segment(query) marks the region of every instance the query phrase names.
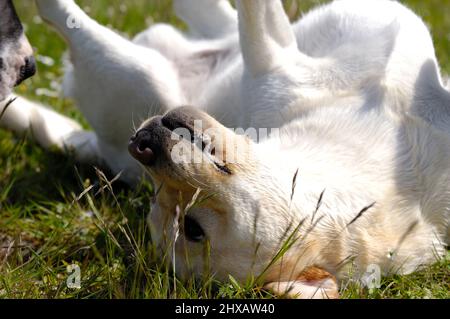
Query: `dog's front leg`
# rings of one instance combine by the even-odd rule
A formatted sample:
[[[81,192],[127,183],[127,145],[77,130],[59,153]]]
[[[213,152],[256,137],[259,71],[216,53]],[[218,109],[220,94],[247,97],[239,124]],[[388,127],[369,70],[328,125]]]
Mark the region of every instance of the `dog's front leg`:
[[[83,130],[81,126],[73,120],[50,109],[38,103],[31,101],[19,96],[12,96],[7,100],[0,103],[0,127],[5,128],[19,134],[23,134],[28,131],[34,139],[43,147],[47,149],[56,149],[65,153],[71,153],[78,161],[95,165],[99,165],[103,163],[95,133]]]
[[[167,109],[184,103],[178,81],[178,76],[175,69],[169,61],[157,51],[139,46],[94,21],[78,7],[73,0],[35,0],[42,18],[54,26],[69,44],[73,70],[70,78],[70,92],[83,114],[96,132],[99,138],[104,143],[122,150],[126,150],[129,136],[133,130],[133,123],[138,123],[149,116],[164,113]]]

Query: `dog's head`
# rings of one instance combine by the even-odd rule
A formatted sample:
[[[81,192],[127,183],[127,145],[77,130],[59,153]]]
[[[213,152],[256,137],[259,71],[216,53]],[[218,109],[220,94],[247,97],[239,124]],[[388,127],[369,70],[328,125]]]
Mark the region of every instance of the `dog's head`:
[[[306,281],[298,281],[307,265],[298,262],[298,255],[287,253],[283,262],[276,261],[276,256],[300,222],[291,211],[290,203],[294,171],[287,175],[283,170],[289,170],[288,160],[280,165],[279,153],[267,151],[268,145],[255,143],[250,139],[225,127],[208,115],[193,108],[183,107],[171,111],[163,116],[156,116],[146,121],[132,138],[129,147],[130,153],[149,169],[158,191],[156,203],[148,218],[152,231],[152,236],[164,251],[169,251],[175,241],[175,265],[179,275],[186,276],[193,274],[198,276],[211,271],[219,280],[227,280],[230,275],[244,283],[249,278],[263,278],[265,283],[278,283],[269,287],[273,290],[287,290],[288,283],[297,282],[296,292],[306,295],[304,290],[299,288]],[[324,276],[317,282],[324,283],[329,277]],[[334,294],[335,283],[331,280]]]
[[[12,0],[0,0],[0,101],[6,99],[11,92],[12,88],[28,78],[34,75],[36,70],[35,61],[33,55],[33,51],[23,31],[22,25],[13,5]]]

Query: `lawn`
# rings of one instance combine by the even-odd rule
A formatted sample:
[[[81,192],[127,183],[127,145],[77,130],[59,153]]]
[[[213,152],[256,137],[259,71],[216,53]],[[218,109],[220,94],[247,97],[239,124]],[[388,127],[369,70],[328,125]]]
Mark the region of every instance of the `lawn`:
[[[153,248],[145,221],[151,201],[150,186],[144,182],[135,190],[130,190],[116,182],[112,189],[102,174],[93,167],[79,165],[69,158],[45,152],[26,136],[16,136],[0,129],[0,298],[199,298],[222,297],[231,298],[244,297],[248,298],[271,297],[252,284],[241,286],[234,282],[222,284],[210,280],[182,283],[175,279],[169,269],[156,262]],[[66,48],[64,43],[37,15],[32,1],[16,0],[16,6],[26,28],[27,35],[35,48],[38,62],[38,74],[17,89],[18,93],[43,103],[86,124],[83,118],[70,101],[58,98],[62,74],[62,56]],[[130,37],[154,22],[167,22],[183,27],[182,23],[172,14],[170,0],[100,0],[92,1],[78,1],[92,17]],[[351,283],[343,284],[342,298],[450,298],[450,263],[446,260],[413,275],[384,278],[380,289],[369,291]],[[445,0],[409,0],[403,1],[423,17],[432,31],[443,72],[450,74],[450,2]],[[66,282],[70,274],[66,267],[73,264],[80,266],[82,280],[80,289],[69,288]],[[293,17],[318,3],[327,1],[301,1],[299,7],[292,3],[287,5]],[[92,184],[94,189],[80,196]]]

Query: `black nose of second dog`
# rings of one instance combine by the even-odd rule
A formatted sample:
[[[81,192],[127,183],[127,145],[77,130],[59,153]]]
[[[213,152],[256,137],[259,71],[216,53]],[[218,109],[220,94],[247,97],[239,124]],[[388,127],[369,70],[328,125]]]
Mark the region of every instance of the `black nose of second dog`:
[[[16,85],[18,85],[24,81],[25,80],[35,75],[36,71],[36,62],[34,56],[30,56],[25,58],[23,66],[21,66],[19,76]]]
[[[129,144],[128,149],[131,155],[140,162],[145,165],[150,166],[154,164],[156,160],[156,155],[152,149],[152,139],[150,131],[145,129],[137,132],[130,140]]]

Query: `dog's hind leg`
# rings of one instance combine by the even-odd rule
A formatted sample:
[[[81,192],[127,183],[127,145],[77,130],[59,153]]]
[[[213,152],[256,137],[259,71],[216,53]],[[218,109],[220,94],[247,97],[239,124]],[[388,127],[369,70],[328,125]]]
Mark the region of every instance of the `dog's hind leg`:
[[[237,32],[237,13],[230,4],[228,0],[174,0],[174,9],[178,17],[188,24],[191,33],[197,37],[207,39],[217,39]]]
[[[237,0],[240,41],[244,63],[244,74],[242,82],[241,98],[248,114],[251,126],[257,128],[272,128],[281,126],[298,114],[293,114],[291,110],[299,110],[299,105],[303,108],[308,106],[304,103],[298,103],[298,101],[306,91],[305,88],[315,87],[310,79],[314,76],[313,65],[318,64],[313,59],[305,55],[298,50],[296,39],[294,32],[280,0]]]
[[[237,3],[239,22],[239,29],[242,52],[246,68],[246,70],[255,76],[262,75],[271,71],[282,63],[289,63],[298,57],[301,54],[297,48],[296,37],[280,0],[238,0]]]
[[[98,149],[97,138],[95,133],[83,130],[79,124],[69,118],[59,114],[37,103],[28,100],[22,97],[12,97],[8,101],[13,101],[10,103],[5,101],[0,103],[0,127],[5,128],[19,134],[30,132],[33,138],[42,146],[47,149],[57,149],[65,153],[71,153],[78,161],[91,164],[101,164],[102,160]]]

